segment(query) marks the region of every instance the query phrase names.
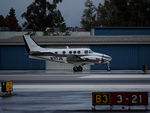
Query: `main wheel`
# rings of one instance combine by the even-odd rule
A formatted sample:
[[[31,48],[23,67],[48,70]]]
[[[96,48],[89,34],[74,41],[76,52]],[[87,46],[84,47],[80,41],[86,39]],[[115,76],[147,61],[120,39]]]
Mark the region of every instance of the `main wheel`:
[[[73,71],[76,72],[78,71],[78,67],[76,65],[74,68],[73,66]]]
[[[79,70],[77,71],[82,72],[83,68],[80,66],[76,68]]]

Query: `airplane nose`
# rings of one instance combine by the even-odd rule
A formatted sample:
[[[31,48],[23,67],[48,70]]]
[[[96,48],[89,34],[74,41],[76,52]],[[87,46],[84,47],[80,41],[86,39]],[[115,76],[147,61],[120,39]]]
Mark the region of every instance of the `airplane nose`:
[[[102,57],[109,61],[113,60],[111,59],[113,58],[107,55],[105,55]]]
[[[112,59],[113,58],[109,56],[108,60],[109,58],[110,62]]]
[[[112,57],[109,57],[109,61],[113,60],[112,59]]]

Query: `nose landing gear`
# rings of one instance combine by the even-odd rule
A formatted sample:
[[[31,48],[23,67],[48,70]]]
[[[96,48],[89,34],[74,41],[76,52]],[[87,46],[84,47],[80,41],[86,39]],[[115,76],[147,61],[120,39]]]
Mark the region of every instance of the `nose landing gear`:
[[[111,71],[110,64],[108,61],[107,66],[107,71]]]
[[[83,68],[82,66],[78,66],[78,68],[76,65],[74,68],[73,66],[73,71],[76,72],[82,72]]]

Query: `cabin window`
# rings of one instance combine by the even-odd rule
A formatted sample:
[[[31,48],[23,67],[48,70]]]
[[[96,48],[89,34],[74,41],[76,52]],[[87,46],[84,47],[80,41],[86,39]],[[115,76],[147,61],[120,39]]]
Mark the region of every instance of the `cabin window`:
[[[76,54],[76,51],[72,52],[75,54]]]
[[[78,51],[78,55],[79,54],[82,52]]]
[[[58,54],[58,52],[55,52],[55,54]]]
[[[63,51],[63,55],[64,54],[67,52]]]
[[[69,54],[72,54],[72,51],[69,51]]]
[[[87,54],[88,54],[88,50],[85,50],[84,53]]]

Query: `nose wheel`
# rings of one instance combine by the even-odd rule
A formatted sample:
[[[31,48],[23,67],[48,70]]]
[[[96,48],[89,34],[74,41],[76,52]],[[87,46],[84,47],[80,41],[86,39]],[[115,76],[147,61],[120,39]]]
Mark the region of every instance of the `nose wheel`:
[[[111,68],[109,67],[107,67],[107,71],[111,71]]]
[[[82,72],[83,68],[80,66],[77,67],[76,65],[74,68],[73,66],[73,71],[76,72]]]

